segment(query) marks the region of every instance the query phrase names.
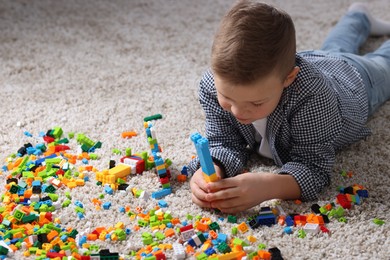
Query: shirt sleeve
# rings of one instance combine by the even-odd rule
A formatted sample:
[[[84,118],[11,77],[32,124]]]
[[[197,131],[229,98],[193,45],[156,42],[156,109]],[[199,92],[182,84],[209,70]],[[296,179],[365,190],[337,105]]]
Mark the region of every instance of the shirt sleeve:
[[[210,149],[210,153],[214,161],[221,165],[224,170],[226,175],[230,177],[234,176],[242,172],[250,154],[250,150],[247,147],[247,142],[240,132],[239,129],[238,123],[231,114],[223,110],[218,101],[213,77],[210,71],[207,71],[200,82],[199,87],[199,101],[205,114],[205,134],[209,141]],[[188,170],[191,175],[201,166],[198,158],[194,158],[188,165]]]
[[[342,120],[338,105],[336,96],[328,91],[320,91],[307,96],[290,117],[291,135],[291,149],[289,153],[289,160],[283,164],[279,172],[281,174],[289,174],[293,176],[301,188],[301,198],[304,200],[312,200],[317,199],[317,195],[330,183],[330,174],[334,165],[336,153],[333,143],[342,129]]]

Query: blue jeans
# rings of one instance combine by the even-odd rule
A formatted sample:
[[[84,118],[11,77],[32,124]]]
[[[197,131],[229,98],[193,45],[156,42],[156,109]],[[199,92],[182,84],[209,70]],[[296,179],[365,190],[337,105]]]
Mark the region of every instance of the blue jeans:
[[[356,12],[345,14],[330,33],[324,42],[321,50],[344,59],[358,70],[363,80],[368,96],[368,114],[369,116],[386,101],[390,99],[390,40],[385,41],[376,51],[360,56],[358,53],[360,46],[365,42],[369,35],[371,26],[369,21],[364,13]]]

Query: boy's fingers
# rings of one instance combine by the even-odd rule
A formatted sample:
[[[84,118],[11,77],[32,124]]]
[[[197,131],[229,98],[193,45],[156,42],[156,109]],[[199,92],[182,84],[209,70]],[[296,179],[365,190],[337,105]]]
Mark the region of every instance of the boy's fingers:
[[[224,201],[236,198],[238,193],[236,187],[231,187],[233,188],[228,188],[216,191],[217,192],[207,193],[206,196],[205,200],[210,201]]]
[[[211,206],[210,202],[208,202],[201,200],[198,198],[193,194],[192,195],[192,201],[196,204],[201,207],[210,208]]]
[[[214,182],[207,183],[207,191],[212,192],[218,191],[220,190],[232,188],[236,187],[235,180],[234,182],[233,178],[227,178],[229,179],[224,179]]]

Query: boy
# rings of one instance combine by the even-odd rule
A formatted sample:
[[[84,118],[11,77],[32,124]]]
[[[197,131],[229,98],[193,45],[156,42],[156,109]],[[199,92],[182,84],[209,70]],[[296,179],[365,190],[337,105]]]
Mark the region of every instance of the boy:
[[[390,35],[390,24],[372,17],[364,4],[353,4],[328,36],[321,50],[296,53],[295,30],[290,16],[283,11],[262,3],[239,1],[223,18],[213,42],[211,60],[211,70],[205,73],[200,83],[199,99],[206,116],[206,136],[209,140],[210,150],[219,180],[215,182],[205,183],[197,157],[188,164],[189,172],[193,175],[190,183],[193,202],[202,207],[217,208],[226,213],[236,213],[250,208],[270,199],[291,199],[314,200],[319,192],[330,183],[330,174],[335,161],[336,151],[369,135],[370,131],[364,126],[369,116],[390,97],[390,41],[386,41],[378,50],[362,57],[356,54],[369,35]],[[273,159],[279,169],[278,174],[266,173],[249,173],[241,174],[250,154],[254,150],[263,156]]]

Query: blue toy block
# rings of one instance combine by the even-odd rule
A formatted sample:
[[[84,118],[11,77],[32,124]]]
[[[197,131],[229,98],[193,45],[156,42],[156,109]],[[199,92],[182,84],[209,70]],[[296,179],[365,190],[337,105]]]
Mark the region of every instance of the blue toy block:
[[[292,227],[290,226],[288,226],[284,228],[283,232],[286,234],[292,234],[293,232]]]
[[[258,224],[262,225],[271,226],[275,224],[276,223],[276,219],[274,214],[268,214],[264,215],[261,215],[257,216],[256,220],[258,223]]]
[[[77,212],[77,215],[79,219],[84,219],[84,214],[80,212]]]
[[[112,195],[114,191],[113,190],[110,186],[106,185],[104,188],[104,191],[108,194]]]
[[[164,165],[164,163],[165,163],[163,159],[159,157],[156,156],[158,155],[154,155],[155,157],[154,162],[156,166]]]
[[[220,233],[219,232],[217,239],[217,240],[219,243],[224,242],[226,242],[228,238],[226,234]]]
[[[204,253],[208,256],[210,256],[217,253],[214,249],[215,248],[211,247],[204,251]]]
[[[83,206],[82,202],[78,201],[77,201],[73,204],[81,208],[83,208]]]
[[[168,203],[164,200],[159,200],[158,203],[159,207],[164,208],[168,207]]]
[[[187,242],[191,247],[196,248],[197,246],[195,242],[191,237]]]
[[[107,202],[103,203],[103,209],[108,210],[111,206],[111,202]]]
[[[368,198],[368,191],[366,190],[358,190],[357,193],[359,196],[360,197],[364,198]]]
[[[294,222],[291,216],[287,216],[285,220],[286,225],[289,226],[294,226]]]
[[[214,174],[215,174],[215,169],[210,152],[209,147],[209,143],[207,139],[207,138],[202,137],[199,133],[195,133],[191,135],[191,139],[194,143],[195,147],[197,151],[198,157],[199,158],[202,170],[206,175],[210,176]]]
[[[157,170],[157,172],[159,176],[162,175],[166,174],[167,172],[165,168],[163,169]]]
[[[152,198],[157,199],[159,199],[168,195],[172,193],[172,192],[171,188],[167,189],[169,188],[165,189],[163,189],[159,191],[153,192],[152,194]]]
[[[36,180],[32,182],[32,183],[33,188],[35,186],[41,186],[41,182],[42,181]]]

